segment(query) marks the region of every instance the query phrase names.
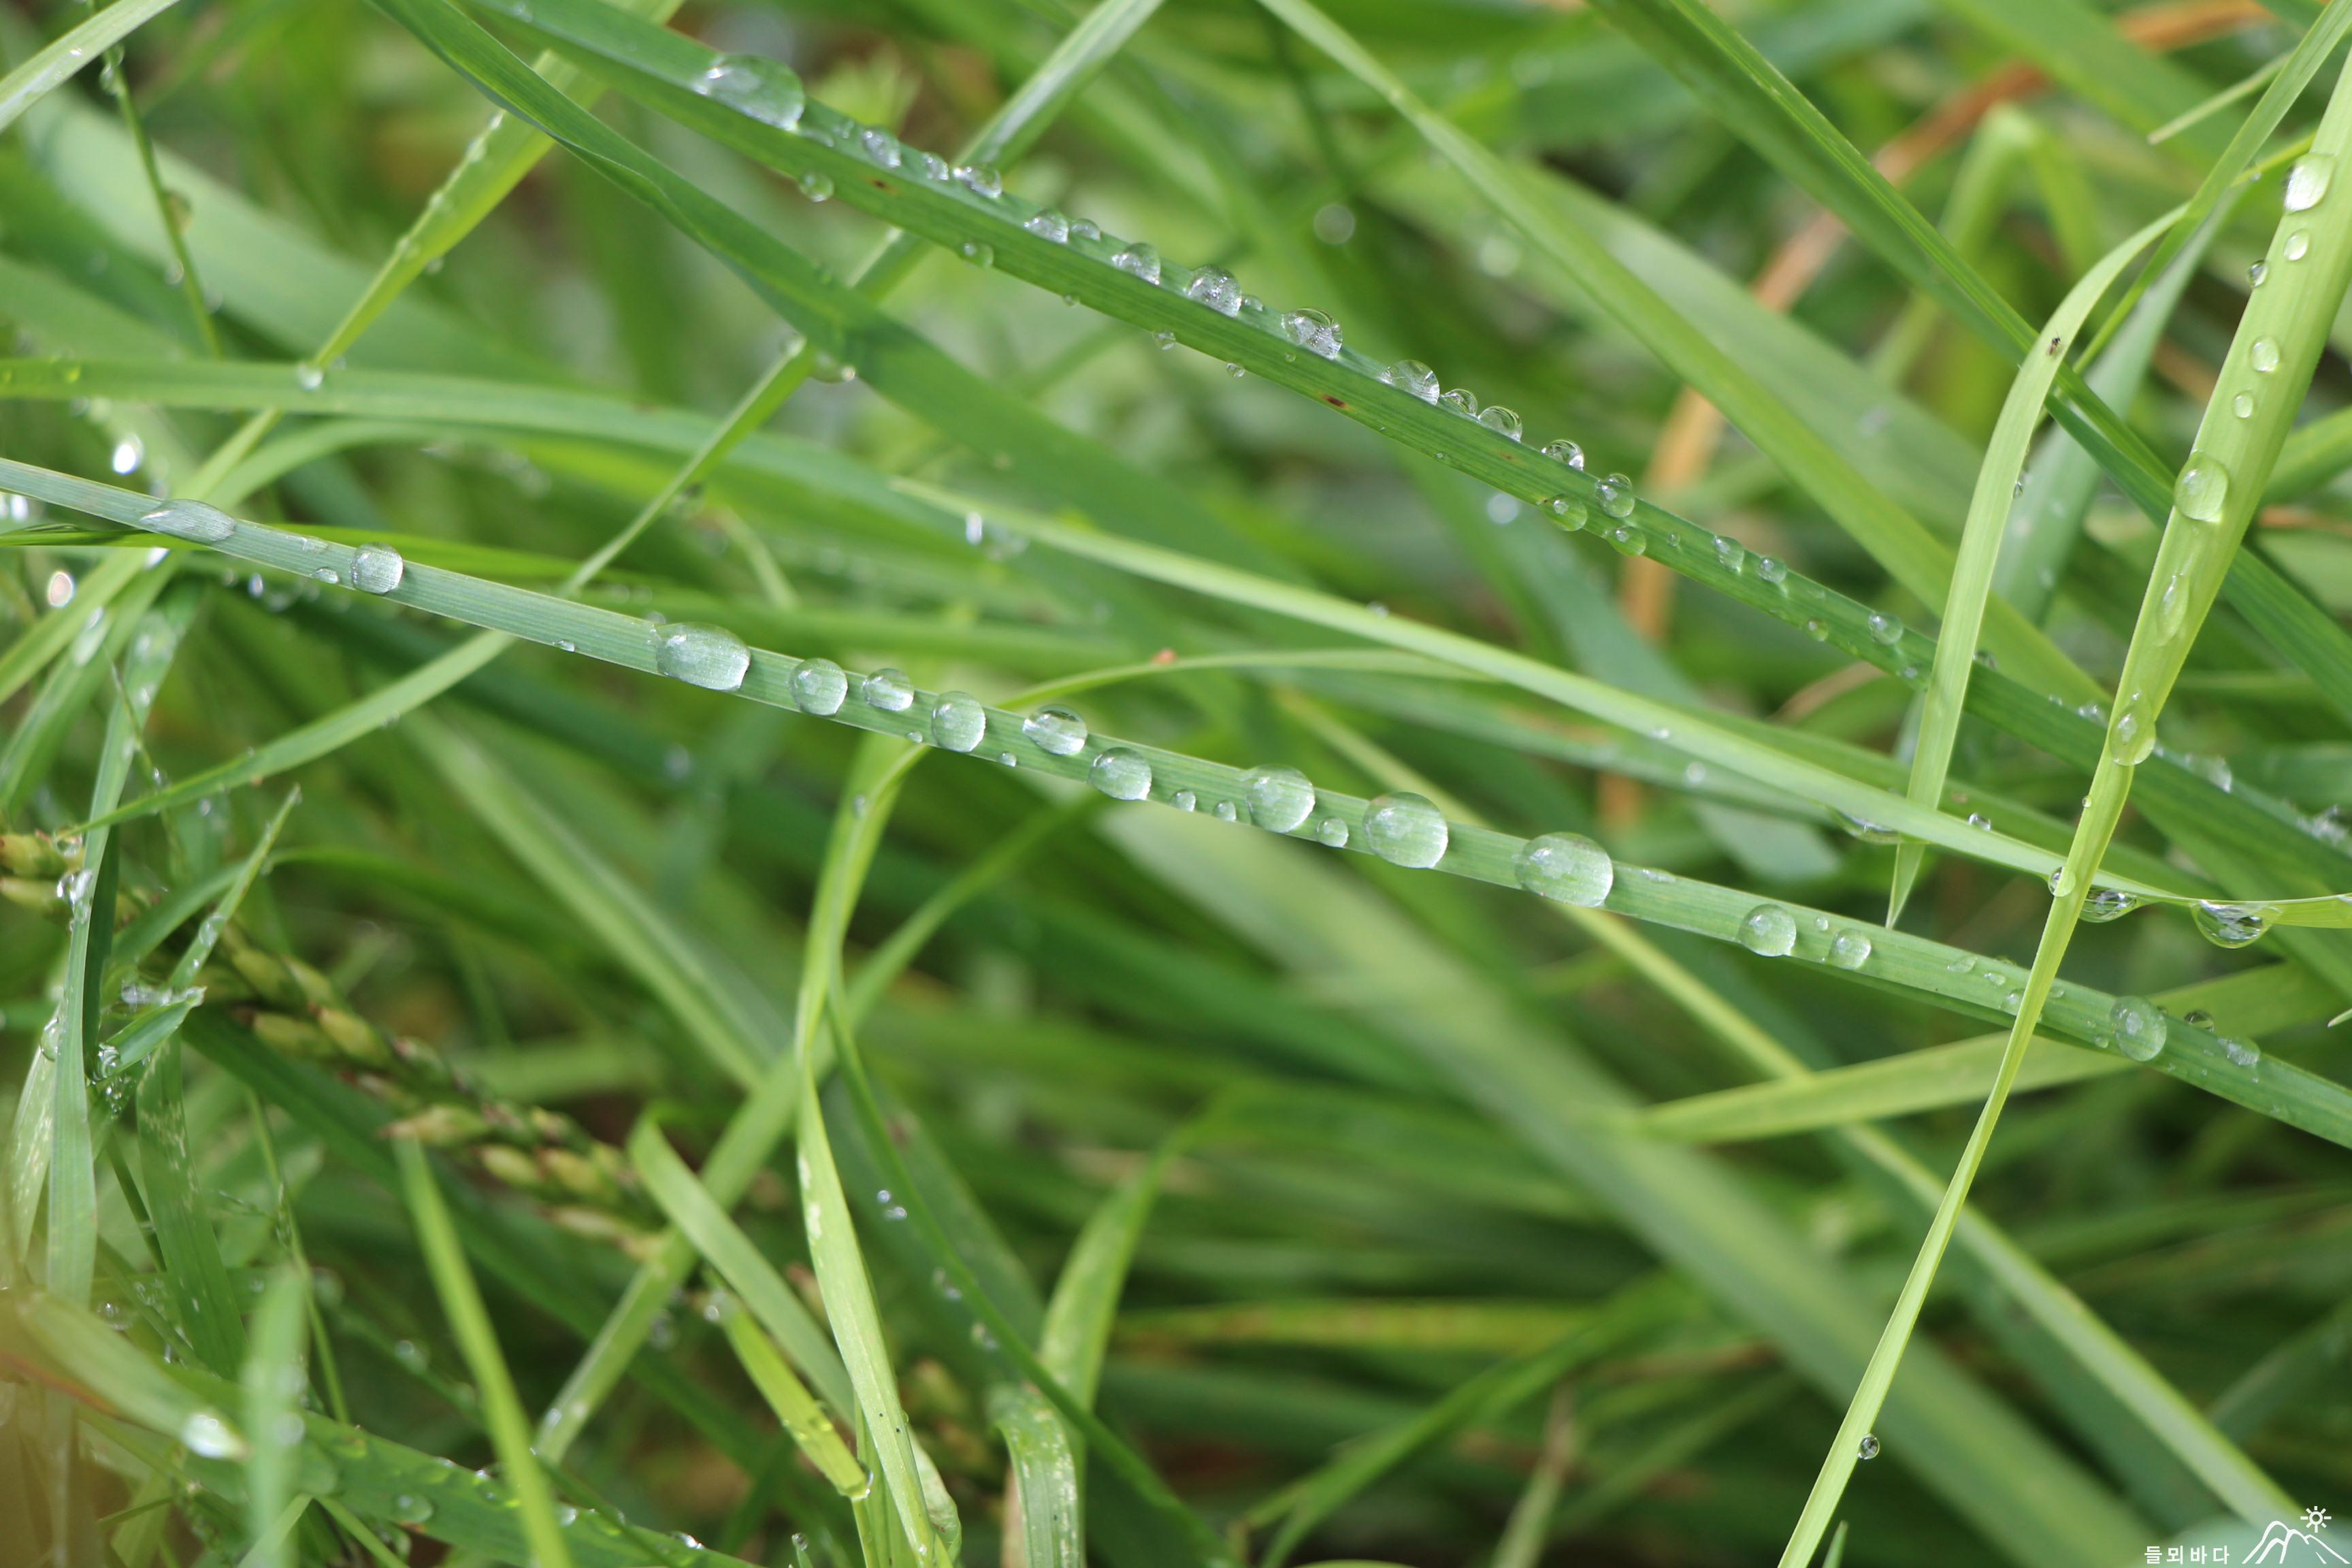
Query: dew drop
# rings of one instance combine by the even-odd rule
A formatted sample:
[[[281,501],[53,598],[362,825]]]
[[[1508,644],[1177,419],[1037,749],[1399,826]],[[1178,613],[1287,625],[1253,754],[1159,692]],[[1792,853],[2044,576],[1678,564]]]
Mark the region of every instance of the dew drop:
[[[749,668],[750,649],[740,637],[722,626],[681,623],[655,628],[655,658],[657,670],[665,676],[709,689],[730,691],[740,688]]]
[[[1317,826],[1316,836],[1318,842],[1329,847],[1343,847],[1349,842],[1349,830],[1345,821],[1336,816],[1327,816]]]
[[[1788,570],[1786,565],[1776,558],[1767,555],[1757,557],[1754,574],[1760,580],[1769,584],[1777,586],[1785,584]]]
[[[2294,212],[2308,210],[2317,205],[2329,192],[2336,159],[2331,155],[2315,153],[2301,158],[2291,169],[2284,190],[2283,204],[2284,210]]]
[[[2253,1042],[2229,1037],[2221,1037],[2220,1042],[2226,1056],[2234,1065],[2251,1069],[2257,1068],[2262,1060],[2262,1053],[2258,1045]]]
[[[1738,934],[1740,943],[1753,952],[1765,956],[1785,956],[1793,952],[1798,933],[1796,922],[1790,911],[1778,904],[1764,904],[1754,909],[1743,919]]]
[[[977,240],[966,240],[961,245],[959,252],[964,259],[977,267],[986,268],[992,267],[994,257],[992,247]]]
[[[2250,393],[2241,392],[2233,396],[2231,405],[2233,413],[2241,419],[2251,418],[2255,409],[2255,400]]]
[[[2142,693],[2136,691],[2120,701],[2109,731],[2111,749],[2116,759],[2121,765],[2133,766],[2142,762],[2152,752],[2156,737],[2155,717]]]
[[[1621,523],[1608,531],[1606,536],[1612,544],[1620,553],[1631,556],[1641,556],[1647,553],[1647,536],[1629,523]]]
[[[1023,721],[1023,734],[1042,750],[1057,756],[1070,756],[1083,750],[1087,739],[1087,727],[1082,717],[1065,708],[1046,706],[1029,715]]]
[[[722,55],[692,84],[694,90],[756,121],[787,130],[798,124],[805,106],[805,97],[799,77],[777,62],[755,56]]]
[[[2298,229],[2289,236],[2282,247],[2282,254],[2287,261],[2297,261],[2305,258],[2309,250],[2310,237],[2307,230]]]
[[[835,182],[829,174],[821,170],[810,170],[803,174],[796,183],[806,198],[814,203],[822,203],[831,198],[835,192]]]
[[[975,696],[961,691],[940,693],[932,707],[930,717],[931,740],[943,749],[965,754],[976,750],[986,735],[987,710]]]
[[[2196,521],[2211,522],[2220,521],[2227,501],[2231,477],[2227,467],[2208,454],[2193,454],[2179,474],[2175,487],[2174,503],[2182,515]]]
[[[181,1443],[195,1455],[211,1458],[236,1458],[243,1452],[243,1445],[236,1433],[219,1415],[208,1409],[199,1409],[190,1414],[182,1424],[179,1436]]]
[[[360,591],[374,595],[387,594],[399,587],[404,576],[405,562],[402,554],[392,546],[379,542],[361,545],[354,552],[351,568],[351,584]]]
[[[1162,272],[1161,259],[1154,247],[1147,244],[1136,243],[1124,247],[1112,258],[1112,265],[1155,286],[1160,282]]]
[[[1881,1451],[1881,1443],[1874,1434],[1864,1433],[1860,1439],[1857,1451],[1860,1458],[1864,1461],[1874,1459]]]
[[[1552,833],[1531,839],[1518,851],[1513,865],[1519,886],[1548,900],[1589,908],[1603,906],[1614,883],[1614,863],[1604,847],[1588,837],[1570,833]]]
[[[818,716],[829,716],[838,712],[847,695],[847,678],[842,668],[832,660],[819,658],[804,660],[794,671],[791,683],[795,700],[803,711]]]
[[[2250,287],[2258,288],[2264,282],[2267,275],[2267,263],[2259,259],[2251,264],[2248,272]]]
[[[857,135],[857,145],[868,160],[884,168],[896,169],[901,166],[904,155],[903,149],[896,137],[887,130],[877,126],[866,126],[859,129]]]
[[[1148,761],[1134,752],[1123,749],[1114,749],[1103,752],[1095,759],[1089,770],[1089,781],[1097,791],[1114,799],[1128,801],[1141,800],[1149,795],[1152,782],[1152,770]]]
[[[1476,418],[1480,405],[1475,395],[1466,388],[1454,388],[1443,393],[1439,399],[1439,405],[1453,413],[1467,418]]]
[[[2281,362],[2281,349],[2276,340],[2266,336],[2255,339],[2249,348],[2249,363],[2256,373],[2267,374],[2276,371]]]
[[[1834,938],[1829,949],[1829,961],[1833,966],[1849,971],[1861,969],[1872,956],[1873,943],[1869,937],[1858,930],[1847,930]]]
[[[1228,823],[1236,823],[1239,819],[1239,812],[1235,803],[1229,800],[1220,800],[1215,805],[1212,813],[1218,820]]]
[[[1559,439],[1545,445],[1541,449],[1542,455],[1565,464],[1570,468],[1581,471],[1585,467],[1585,456],[1580,446],[1572,440]]]
[[[1067,244],[1070,233],[1070,222],[1062,213],[1051,208],[1044,208],[1025,220],[1023,226],[1027,232],[1056,244]]]
[[[1634,509],[1635,500],[1632,479],[1621,473],[1612,473],[1596,485],[1596,499],[1601,510],[1610,516],[1621,519],[1630,517]]]
[[[1478,415],[1479,422],[1486,426],[1516,441],[1521,440],[1523,436],[1522,421],[1517,412],[1502,405],[1489,405]]]
[[[1381,795],[1368,805],[1364,818],[1364,833],[1370,848],[1381,858],[1404,868],[1425,868],[1436,866],[1446,853],[1450,837],[1448,824],[1440,809],[1424,796],[1408,792],[1398,792]]]
[[[1170,804],[1180,811],[1192,812],[1197,809],[1197,796],[1191,789],[1178,789],[1171,797]]]
[[[394,1521],[406,1524],[422,1524],[430,1521],[434,1515],[435,1508],[431,1500],[418,1494],[402,1493],[394,1498],[390,1512]]]
[[[1551,497],[1542,503],[1543,510],[1564,528],[1571,531],[1582,530],[1588,521],[1589,513],[1585,504],[1580,499],[1570,495],[1562,494]]]
[[[295,379],[299,387],[306,391],[316,391],[322,385],[324,377],[321,368],[307,362],[296,365]]]
[[[1396,362],[1381,372],[1381,379],[1389,384],[1407,393],[1425,403],[1434,404],[1439,399],[1440,388],[1438,376],[1428,365],[1416,360],[1403,359]]]
[[[1900,642],[1905,629],[1902,622],[1899,618],[1882,612],[1874,612],[1867,619],[1866,626],[1872,638],[1882,645],[1891,646]]]
[[[2095,888],[2085,898],[2081,912],[2081,920],[2092,923],[2108,923],[2139,907],[2140,900],[2136,896],[2121,889],[2107,888]]]
[[[973,194],[992,200],[1003,194],[1003,182],[999,172],[992,165],[982,163],[960,166],[953,171],[955,179]]]
[[[140,524],[150,531],[199,542],[216,542],[228,539],[235,531],[235,520],[220,509],[201,501],[188,499],[167,500],[142,517]]]
[[[1299,826],[1314,810],[1317,792],[1306,775],[1294,768],[1269,765],[1254,768],[1244,775],[1244,791],[1256,826],[1286,835]]]
[[[2137,996],[2116,997],[2110,1010],[2109,1022],[2116,1047],[2128,1058],[2143,1062],[2154,1059],[2164,1048],[2168,1029],[2166,1015],[2152,1002]]]
[[[1338,359],[1342,348],[1342,331],[1338,323],[1322,311],[1311,309],[1298,309],[1285,313],[1281,320],[1282,328],[1291,342],[1325,359]]]
[[[914,689],[911,680],[899,669],[887,667],[868,674],[861,683],[860,696],[866,704],[882,711],[898,712],[905,711],[913,704]]]
[[[1237,316],[1241,307],[1241,289],[1234,275],[1220,268],[1210,266],[1199,269],[1187,283],[1183,290],[1186,297],[1228,317]]]
[[[2208,900],[2196,903],[2191,911],[2194,924],[2209,942],[2226,949],[2238,949],[2252,944],[2263,935],[2269,927],[2269,912],[2257,906]]]

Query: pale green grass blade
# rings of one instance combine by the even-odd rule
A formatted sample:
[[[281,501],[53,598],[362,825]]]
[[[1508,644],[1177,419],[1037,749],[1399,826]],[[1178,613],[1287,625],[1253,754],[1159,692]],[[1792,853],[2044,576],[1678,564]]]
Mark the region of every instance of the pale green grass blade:
[[[205,1212],[187,1137],[181,1052],[175,1042],[154,1055],[139,1081],[137,1094],[142,1190],[164,1268],[163,1288],[199,1361],[225,1376],[233,1373],[247,1354],[237,1298],[233,1289],[209,1218]]]
[[[1931,808],[1941,801],[1988,608],[1994,571],[2032,441],[2059,367],[2096,303],[2127,264],[2183,215],[2178,209],[2147,226],[2110,251],[2074,286],[2035,338],[2037,345],[2021,362],[1987,447],[1944,604],[1936,656],[1922,706],[1906,796],[1913,804]],[[1909,839],[1897,846],[1886,923],[1893,927],[1900,919],[1924,854],[1924,846]]]
[[[2307,161],[2291,179],[2269,260],[2278,280],[2255,291],[2238,329],[2181,479],[2122,673],[2115,717],[2035,956],[1994,1084],[1889,1321],[1782,1558],[1785,1568],[1809,1562],[1826,1531],[1857,1458],[1855,1448],[1887,1394],[1969,1190],[2033,1035],[2089,889],[2089,877],[2121,817],[2137,766],[2155,746],[2157,720],[2256,508],[2352,273],[2352,204],[2331,180],[2338,158],[2352,149],[2352,71],[2333,94]]]
[[[297,1405],[308,1382],[301,1362],[308,1278],[289,1264],[272,1272],[254,1317],[249,1351],[242,1369],[243,1418],[251,1450],[246,1461],[247,1529],[253,1542],[244,1562],[252,1568],[284,1568],[294,1560],[287,1539],[307,1500],[290,1496],[303,1430]]]
[[[1515,1505],[1492,1560],[1492,1568],[1536,1568],[1546,1545],[1546,1538],[1576,1451],[1573,1405],[1568,1386],[1564,1384],[1556,1394],[1547,1417],[1543,1445],[1528,1483]]]
[[[217,1402],[192,1392],[142,1352],[127,1350],[119,1335],[90,1313],[51,1295],[36,1295],[16,1305],[16,1320],[27,1336],[71,1383],[68,1392],[171,1437],[196,1453],[231,1462],[242,1461],[250,1452],[245,1439],[225,1413],[235,1404],[236,1384],[224,1383]]]
[[[0,700],[5,700],[70,647],[102,610],[129,586],[143,568],[138,555],[126,553],[105,561],[80,584],[74,601],[59,612],[42,617],[16,638],[0,657]]]
[[[1208,1128],[1193,1122],[1156,1149],[1150,1160],[1120,1183],[1087,1217],[1055,1282],[1037,1345],[1038,1359],[1078,1403],[1092,1405],[1129,1268],[1170,1162]]]
[[[58,87],[121,42],[147,21],[169,7],[176,0],[121,0],[93,13],[0,79],[0,130],[5,129],[44,95]]]
[[[394,1141],[404,1198],[433,1280],[480,1397],[485,1420],[537,1568],[571,1568],[572,1558],[557,1520],[547,1478],[532,1448],[530,1427],[456,1230],[452,1225],[424,1148],[410,1138]]]
[[[628,1151],[647,1191],[672,1223],[729,1285],[746,1310],[785,1351],[835,1412],[846,1417],[854,1411],[855,1395],[838,1354],[822,1329],[783,1279],[670,1148],[651,1120],[641,1121],[630,1138]]]
[[[1003,1561],[1008,1568],[1084,1568],[1087,1556],[1080,1468],[1072,1440],[1053,1404],[1032,1388],[999,1383],[986,1394],[988,1417],[1004,1441],[1011,1471],[1006,1488],[1007,1532]]]
[[[722,1330],[740,1363],[803,1454],[844,1497],[861,1500],[870,1487],[871,1478],[847,1448],[827,1415],[807,1390],[775,1344],[746,1311],[729,1301],[718,1307]]]

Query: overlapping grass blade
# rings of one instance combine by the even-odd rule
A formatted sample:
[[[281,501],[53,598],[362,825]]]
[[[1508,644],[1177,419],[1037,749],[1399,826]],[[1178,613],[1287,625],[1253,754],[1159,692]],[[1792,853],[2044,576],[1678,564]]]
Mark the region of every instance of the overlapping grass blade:
[[[176,0],[121,0],[89,16],[0,79],[0,130],[5,129],[45,94],[56,89],[173,4]]]
[[[247,1529],[251,1543],[245,1563],[252,1568],[281,1568],[293,1562],[288,1537],[308,1500],[291,1496],[302,1428],[297,1407],[308,1383],[301,1361],[308,1279],[289,1267],[281,1267],[269,1277],[253,1320],[250,1347],[241,1372],[244,1428],[251,1449],[246,1461]]]

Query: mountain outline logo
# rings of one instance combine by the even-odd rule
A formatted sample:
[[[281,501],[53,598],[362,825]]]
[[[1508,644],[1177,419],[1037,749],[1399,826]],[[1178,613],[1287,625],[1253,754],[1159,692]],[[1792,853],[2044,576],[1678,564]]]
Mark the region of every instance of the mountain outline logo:
[[[2301,1519],[2301,1528],[2280,1520],[2273,1520],[2244,1562],[2249,1564],[2274,1564],[2288,1568],[2294,1564],[2348,1564],[2352,1560],[2319,1537],[2329,1522],[2327,1511],[2315,1507],[2306,1509]]]

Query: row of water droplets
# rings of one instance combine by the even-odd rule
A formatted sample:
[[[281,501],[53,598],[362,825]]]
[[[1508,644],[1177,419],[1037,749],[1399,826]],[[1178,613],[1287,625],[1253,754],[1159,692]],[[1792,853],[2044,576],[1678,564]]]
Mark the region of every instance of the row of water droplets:
[[[913,174],[936,185],[957,185],[984,202],[1007,204],[1007,218],[1032,236],[1094,256],[1133,279],[1175,292],[1221,316],[1271,328],[1286,342],[1286,360],[1301,351],[1329,362],[1347,360],[1391,386],[1517,441],[1524,440],[1523,419],[1503,405],[1484,405],[1467,388],[1444,389],[1431,366],[1408,358],[1382,368],[1345,348],[1343,328],[1326,312],[1307,307],[1276,313],[1244,289],[1232,272],[1213,264],[1192,269],[1167,262],[1150,243],[1122,241],[1088,220],[1007,195],[1000,172],[986,163],[955,165],[928,151],[908,147],[885,128],[849,123],[839,135],[805,118],[807,100],[797,76],[777,62],[753,56],[722,55],[691,83],[695,90],[761,122],[846,152],[881,169]],[[1621,472],[1595,481],[1595,500],[1608,518],[1627,520],[1634,509],[1633,481]],[[1576,528],[1587,516],[1582,500],[1564,494],[1545,503],[1548,511]],[[1546,444],[1543,454],[1580,473],[1586,466],[1582,451],[1573,440]],[[799,180],[803,194],[820,202],[834,195],[835,182],[821,171],[811,171]],[[993,263],[993,250],[982,241],[968,240],[960,247],[965,258],[983,267]],[[1638,530],[1618,528],[1611,535],[1622,547],[1639,537]],[[1162,347],[1173,346],[1175,333],[1156,333]]]
[[[350,548],[301,535],[293,535],[298,547],[322,559],[310,572],[315,580],[331,586],[347,584],[370,595],[389,595],[402,584],[406,574],[406,562],[396,547],[374,542]],[[140,518],[142,528],[193,542],[215,544],[227,541],[236,532],[236,521],[219,508],[199,500],[183,498],[166,500]]]

